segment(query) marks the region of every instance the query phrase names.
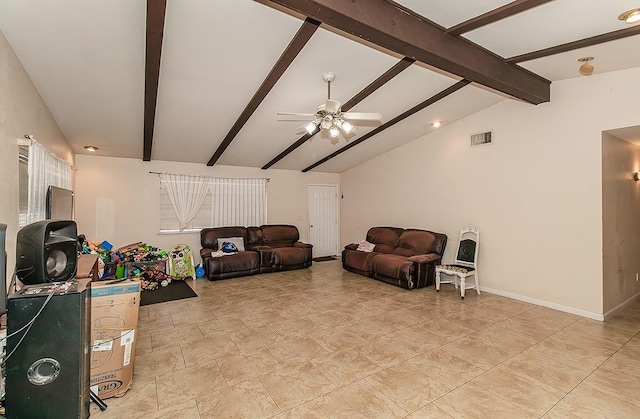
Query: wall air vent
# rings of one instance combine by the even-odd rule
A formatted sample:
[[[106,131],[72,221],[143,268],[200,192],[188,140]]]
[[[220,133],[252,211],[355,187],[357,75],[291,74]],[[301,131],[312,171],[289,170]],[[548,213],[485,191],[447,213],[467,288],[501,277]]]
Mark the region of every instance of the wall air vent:
[[[493,142],[493,135],[492,131],[487,131],[489,132],[485,132],[471,135],[470,138],[470,146],[473,147],[492,144]]]

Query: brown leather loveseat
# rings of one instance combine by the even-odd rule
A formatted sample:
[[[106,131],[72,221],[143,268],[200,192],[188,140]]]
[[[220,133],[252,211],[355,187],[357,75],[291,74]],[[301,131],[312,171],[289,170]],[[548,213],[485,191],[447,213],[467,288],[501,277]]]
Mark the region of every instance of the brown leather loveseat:
[[[367,232],[366,241],[347,245],[342,253],[342,265],[346,270],[377,279],[409,289],[420,288],[433,284],[435,279],[435,266],[440,263],[446,246],[447,238],[445,234],[416,229],[406,229],[394,227],[373,227]]]
[[[304,268],[312,265],[312,245],[300,242],[298,228],[292,225],[265,225],[258,227],[245,227],[239,226],[206,228],[201,231],[201,242],[202,248],[200,252],[206,277],[211,280],[216,280],[286,270]],[[225,241],[232,243],[238,248],[238,252],[226,254],[220,250]]]

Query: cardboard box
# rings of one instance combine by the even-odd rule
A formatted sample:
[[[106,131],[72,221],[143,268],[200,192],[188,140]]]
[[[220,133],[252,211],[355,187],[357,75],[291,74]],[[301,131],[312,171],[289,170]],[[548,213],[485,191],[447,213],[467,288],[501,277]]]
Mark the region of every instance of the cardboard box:
[[[133,369],[140,297],[140,281],[125,280],[119,282],[111,281],[91,282],[91,367],[90,378],[91,388],[101,399],[123,396],[132,384]]]

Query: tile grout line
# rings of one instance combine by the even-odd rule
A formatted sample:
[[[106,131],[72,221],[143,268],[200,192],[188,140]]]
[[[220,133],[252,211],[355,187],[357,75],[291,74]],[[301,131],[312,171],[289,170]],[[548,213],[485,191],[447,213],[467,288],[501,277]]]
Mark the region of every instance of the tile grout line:
[[[585,377],[578,383],[557,402],[548,410],[544,413],[546,414],[555,407],[561,402],[569,395],[579,386],[590,377],[597,371],[617,353],[636,336],[640,335],[640,331],[630,338],[615,351],[610,355],[602,362],[597,366]],[[563,330],[571,325],[567,325]],[[622,402],[626,401],[621,399]]]

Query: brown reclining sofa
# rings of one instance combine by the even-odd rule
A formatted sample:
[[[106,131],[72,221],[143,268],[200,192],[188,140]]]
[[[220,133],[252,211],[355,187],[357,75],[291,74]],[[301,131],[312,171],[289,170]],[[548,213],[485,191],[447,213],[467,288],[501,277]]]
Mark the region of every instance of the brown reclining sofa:
[[[433,284],[435,280],[435,266],[440,263],[446,246],[447,238],[445,234],[416,229],[406,229],[394,227],[373,227],[367,232],[365,245],[370,244],[375,245],[372,251],[356,250],[367,246],[361,246],[357,243],[353,243],[346,246],[342,253],[342,264],[344,269],[409,289],[420,288]]]
[[[201,231],[201,255],[206,277],[211,280],[216,280],[270,272],[304,268],[312,265],[312,245],[300,242],[298,228],[292,225],[264,225],[259,227],[245,227],[239,226],[206,228]],[[220,256],[219,246],[226,241],[232,242],[240,249],[237,253],[227,254]]]

